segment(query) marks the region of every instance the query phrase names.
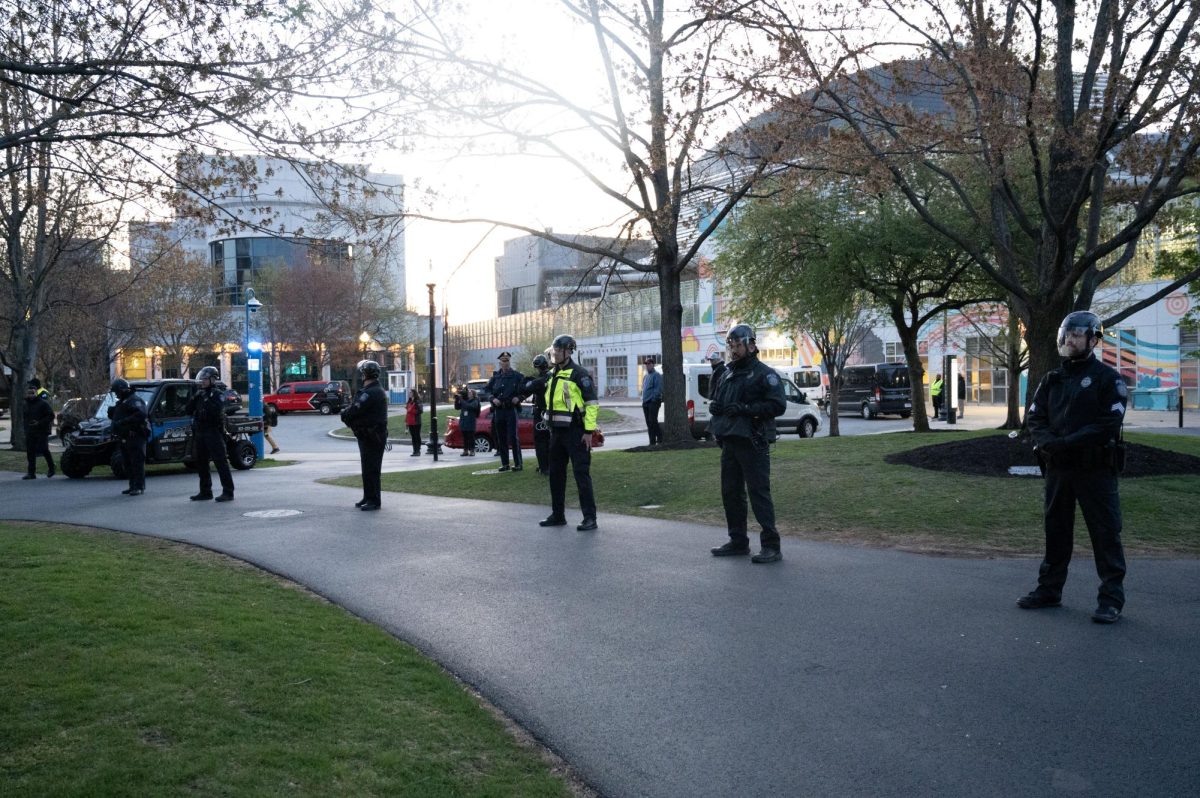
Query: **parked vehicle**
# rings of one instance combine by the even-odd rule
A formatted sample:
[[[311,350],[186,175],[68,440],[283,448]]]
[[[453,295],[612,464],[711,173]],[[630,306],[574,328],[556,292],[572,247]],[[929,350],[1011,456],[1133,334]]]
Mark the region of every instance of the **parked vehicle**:
[[[821,411],[813,396],[810,400],[808,393],[799,389],[788,378],[782,378],[787,406],[785,413],[775,419],[778,434],[795,433],[804,438],[813,437],[821,427]],[[694,439],[711,438],[708,427],[710,417],[708,409],[710,381],[712,374],[709,364],[685,364],[685,395],[689,423]]]
[[[349,404],[350,389],[346,381],[299,381],[281,384],[276,392],[263,397],[264,406],[271,404],[280,415],[295,411],[319,411],[323,416],[339,412]]]
[[[130,385],[147,405],[151,435],[147,445],[146,464],[182,462],[190,467],[194,464],[192,420],[186,409],[188,401],[199,386],[194,380],[169,379],[163,380],[131,381]],[[69,478],[84,478],[97,466],[109,466],[116,478],[127,477],[119,442],[112,434],[108,411],[117,401],[115,395],[111,393],[103,397],[91,418],[86,419],[65,438],[66,448],[59,463],[63,472]],[[239,470],[251,469],[256,463],[258,454],[249,436],[262,430],[262,418],[236,414],[237,407],[226,402],[226,443],[231,464]]]
[[[493,409],[490,405],[483,408],[476,422],[476,430],[474,436],[474,447],[477,453],[489,453],[497,447],[492,428],[492,413]],[[518,410],[518,439],[522,449],[534,449],[534,422],[532,405],[522,405]],[[462,433],[459,427],[459,419],[455,416],[451,416],[448,421],[444,441],[446,447],[460,449],[464,446]],[[592,448],[602,447],[604,443],[603,432],[598,429],[593,434]]]
[[[67,435],[74,430],[84,421],[93,417],[99,405],[103,402],[105,395],[97,395],[90,398],[73,398],[66,401],[56,417],[56,423],[57,433],[61,441],[65,444]]]
[[[779,375],[791,381],[795,387],[805,394],[808,399],[815,402],[818,406],[824,408],[828,400],[828,384],[826,376],[818,366],[803,365],[805,366],[791,366],[774,368]]]
[[[850,366],[843,369],[838,401],[839,411],[859,413],[863,419],[872,419],[881,414],[891,414],[906,418],[912,414],[912,393],[906,364],[900,363],[880,363],[876,364]]]

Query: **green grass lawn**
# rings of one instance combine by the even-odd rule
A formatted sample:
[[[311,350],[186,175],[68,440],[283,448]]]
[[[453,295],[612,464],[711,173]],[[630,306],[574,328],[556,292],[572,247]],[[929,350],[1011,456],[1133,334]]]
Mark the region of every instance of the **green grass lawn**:
[[[1039,553],[1042,546],[1041,515],[1043,482],[1036,478],[995,478],[953,475],[885,463],[884,455],[948,440],[945,433],[901,434],[796,440],[790,437],[775,447],[772,456],[772,489],[780,531],[809,539],[838,540],[952,553]],[[719,449],[635,453],[599,450],[593,460],[592,472],[600,515],[607,512],[686,520],[723,527],[719,481]],[[1132,478],[1121,482],[1124,518],[1124,540],[1132,553],[1200,555],[1200,476]],[[468,476],[482,464],[472,463],[462,467],[383,474],[385,490],[548,505],[547,483],[532,471]],[[1200,438],[1134,432],[1127,440],[1200,456]],[[568,477],[567,501],[572,506],[577,496]],[[1077,520],[1077,537],[1087,540],[1081,515]],[[336,484],[358,485],[357,476],[335,480]],[[954,435],[997,434],[987,431]]]
[[[4,796],[212,795],[365,796],[569,796],[569,791],[540,752],[519,744],[475,697],[408,645],[293,585],[228,558],[170,542],[42,524],[0,523],[0,784]]]

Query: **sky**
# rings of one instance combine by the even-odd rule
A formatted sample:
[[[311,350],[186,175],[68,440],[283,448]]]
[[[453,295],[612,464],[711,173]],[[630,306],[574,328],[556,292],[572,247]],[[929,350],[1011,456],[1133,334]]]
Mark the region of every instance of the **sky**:
[[[372,167],[405,176],[410,210],[424,210],[444,218],[493,218],[557,232],[600,232],[616,218],[616,209],[570,165],[560,160],[516,156],[476,156],[442,153],[432,142],[414,141],[411,152],[384,154]],[[589,31],[573,23],[553,0],[530,0],[526,2],[494,2],[469,0],[471,45],[520,67],[524,72],[555,83],[576,102],[590,102],[598,93],[595,43]],[[405,229],[408,304],[424,312],[428,307],[428,283],[434,282],[438,313],[447,310],[452,325],[496,316],[494,261],[503,251],[503,241],[525,235],[520,231],[477,224],[461,225],[412,220]],[[438,201],[431,206],[422,198],[425,187],[437,191]]]

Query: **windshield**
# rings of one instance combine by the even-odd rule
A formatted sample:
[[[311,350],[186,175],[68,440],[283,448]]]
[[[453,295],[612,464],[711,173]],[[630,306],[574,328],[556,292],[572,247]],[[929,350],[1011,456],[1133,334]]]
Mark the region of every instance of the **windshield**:
[[[94,418],[103,419],[108,419],[108,409],[115,406],[118,401],[114,393],[110,392],[105,396],[93,415]],[[151,403],[154,397],[155,392],[155,388],[150,386],[135,386],[135,393],[146,403],[147,408],[151,407]]]

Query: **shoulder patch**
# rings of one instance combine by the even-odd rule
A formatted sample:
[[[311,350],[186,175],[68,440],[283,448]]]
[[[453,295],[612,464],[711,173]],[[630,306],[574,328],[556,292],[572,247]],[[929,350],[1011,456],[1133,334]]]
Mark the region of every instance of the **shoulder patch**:
[[[1081,387],[1086,388],[1088,387],[1093,383],[1090,377],[1085,376],[1080,383]]]
[[[766,381],[769,386],[774,387],[780,384],[780,380],[776,373],[772,372],[767,377]]]
[[[365,390],[359,394],[357,400],[360,402],[365,402],[369,397],[369,393]]]
[[[1116,390],[1119,397],[1124,398],[1128,398],[1128,390],[1126,385],[1123,379],[1118,379],[1116,383]]]
[[[591,378],[585,374],[580,380],[580,385],[585,388],[590,388],[592,384]]]

